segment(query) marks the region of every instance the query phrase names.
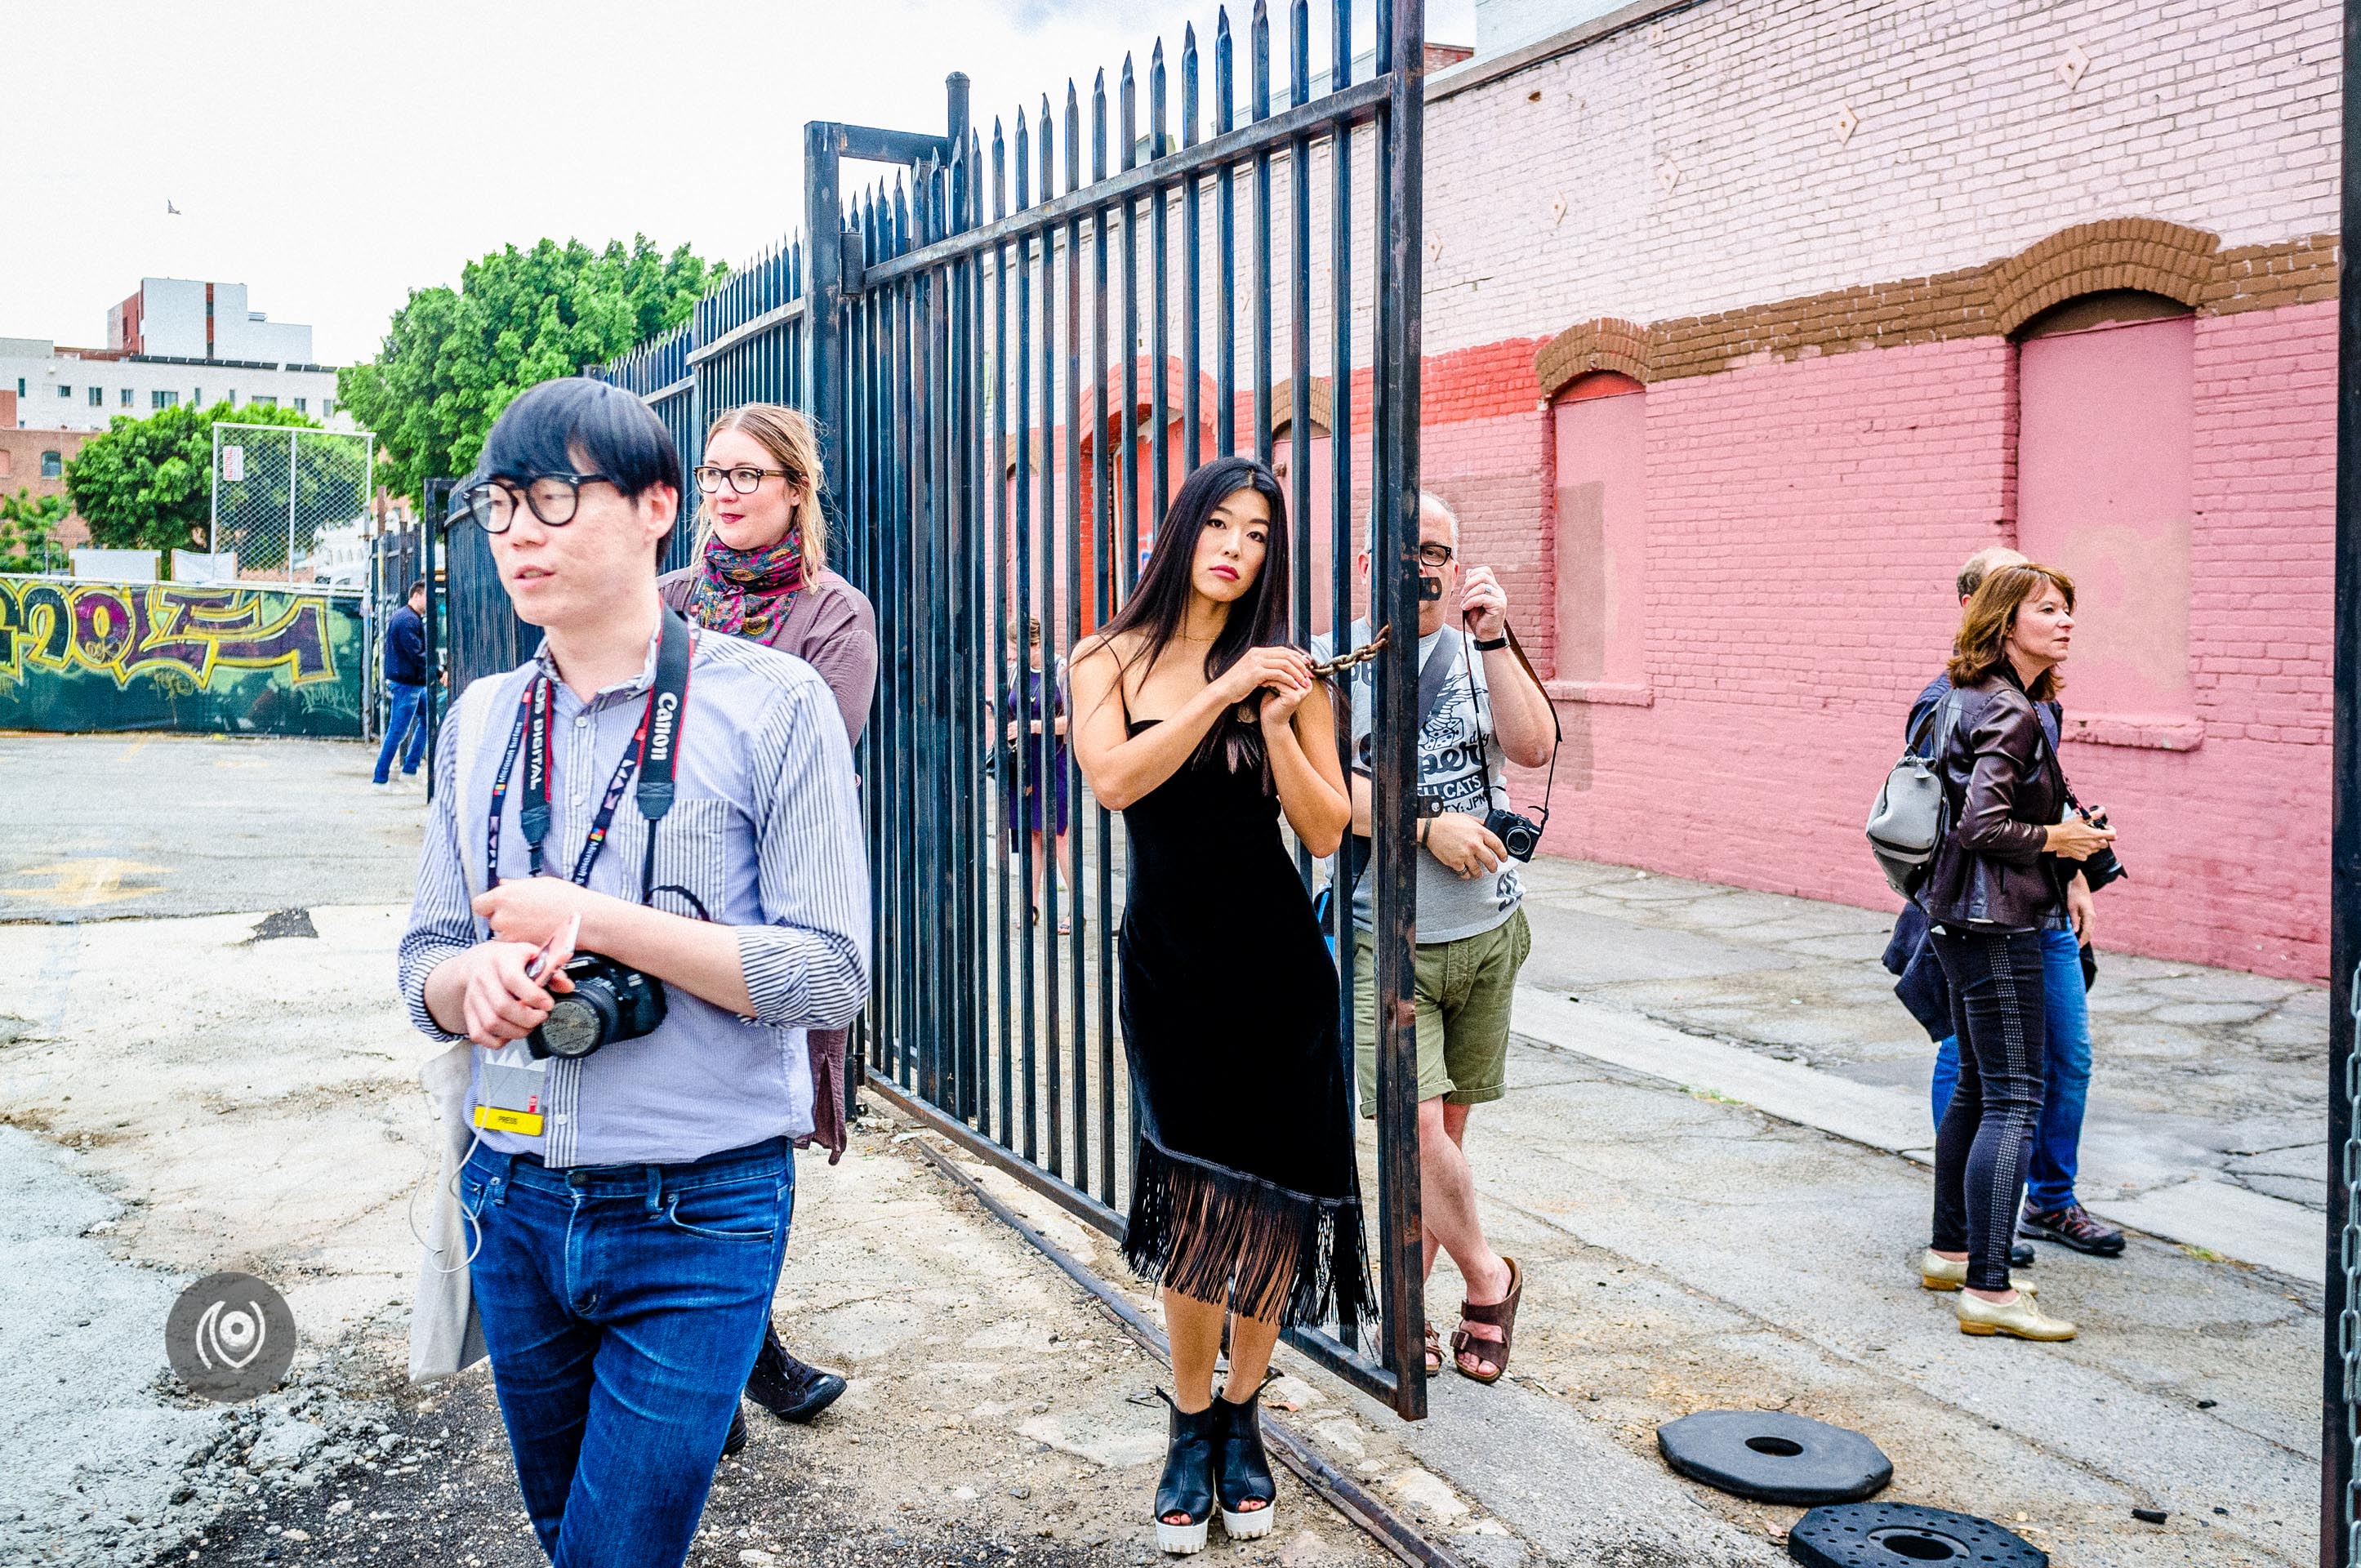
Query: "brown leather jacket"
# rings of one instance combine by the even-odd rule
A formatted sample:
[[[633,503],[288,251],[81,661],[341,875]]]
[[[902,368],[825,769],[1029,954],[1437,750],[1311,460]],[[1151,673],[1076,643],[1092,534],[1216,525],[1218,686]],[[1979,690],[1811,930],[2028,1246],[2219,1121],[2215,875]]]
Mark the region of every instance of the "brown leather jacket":
[[[766,640],[767,645],[807,660],[821,674],[837,700],[851,742],[858,745],[875,688],[878,660],[874,609],[862,593],[837,574],[824,570],[803,590]],[[807,1052],[813,1082],[815,1131],[809,1141],[828,1149],[831,1166],[840,1158],[848,1144],[845,1113],[848,1031],[808,1029]],[[659,596],[670,609],[687,612],[691,581],[698,568],[693,565],[659,576]]]
[[[2063,905],[2062,875],[2057,857],[2045,852],[2046,827],[2059,820],[2066,805],[2065,781],[2033,704],[2005,661],[1981,681],[1952,695],[1950,721],[1936,752],[1954,825],[1937,852],[1919,901],[1933,924],[2008,930],[2034,929]]]

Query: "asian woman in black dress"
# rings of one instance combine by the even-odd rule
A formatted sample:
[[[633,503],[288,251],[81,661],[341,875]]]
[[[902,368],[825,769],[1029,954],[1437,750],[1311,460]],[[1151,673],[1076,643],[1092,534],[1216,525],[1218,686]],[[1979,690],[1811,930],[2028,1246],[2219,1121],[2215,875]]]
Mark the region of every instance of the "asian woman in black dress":
[[[1370,1301],[1334,966],[1279,826],[1280,814],[1314,856],[1335,852],[1351,816],[1328,690],[1303,652],[1283,643],[1290,567],[1284,499],[1268,468],[1246,457],[1224,457],[1196,469],[1173,499],[1137,587],[1119,613],[1071,661],[1074,755],[1099,802],[1124,812],[1129,847],[1127,901],[1120,938],[1122,1023],[1139,1112],[1126,1254],[1135,1269],[1161,1285],[1174,1373],[1169,1456],[1154,1503],[1160,1546],[1178,1554],[1200,1550],[1215,1507],[1233,1538],[1268,1535],[1276,1497],[1259,1434],[1257,1393],[1282,1326],[1364,1314]],[[1233,1315],[1228,1379],[1218,1396],[1212,1382],[1226,1316]]]

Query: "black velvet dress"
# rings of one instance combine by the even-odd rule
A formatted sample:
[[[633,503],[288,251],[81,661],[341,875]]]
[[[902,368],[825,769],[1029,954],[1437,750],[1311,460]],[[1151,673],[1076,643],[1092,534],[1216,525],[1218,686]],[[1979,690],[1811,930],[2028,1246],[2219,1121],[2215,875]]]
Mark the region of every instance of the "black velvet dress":
[[[1370,1301],[1347,1083],[1336,1014],[1337,975],[1306,893],[1279,832],[1279,806],[1257,754],[1233,771],[1219,746],[1197,756],[1124,813],[1129,841],[1128,896],[1120,935],[1121,1021],[1139,1111],[1126,1258],[1145,1277],[1198,1300],[1295,1323],[1367,1320]],[[1131,721],[1133,735],[1156,721]]]

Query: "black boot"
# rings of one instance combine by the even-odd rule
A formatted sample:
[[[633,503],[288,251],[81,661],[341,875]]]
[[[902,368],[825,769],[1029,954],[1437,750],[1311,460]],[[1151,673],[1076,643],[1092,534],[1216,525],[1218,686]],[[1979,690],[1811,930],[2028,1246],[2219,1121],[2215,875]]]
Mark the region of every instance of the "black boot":
[[[746,1387],[746,1396],[782,1420],[800,1423],[809,1422],[837,1399],[848,1387],[844,1377],[807,1365],[785,1350],[773,1325],[766,1322],[764,1339]]]
[[[1213,1408],[1221,1417],[1215,1471],[1216,1494],[1225,1534],[1235,1541],[1267,1537],[1274,1528],[1276,1490],[1259,1426],[1259,1388],[1245,1401],[1237,1404],[1217,1396]],[[1249,1509],[1245,1505],[1257,1501],[1262,1506]]]
[[[722,1453],[724,1459],[734,1457],[746,1446],[750,1435],[741,1409],[733,1410],[732,1420],[725,1439]]]
[[[1159,1548],[1172,1555],[1192,1554],[1202,1550],[1214,1504],[1213,1479],[1216,1448],[1224,1418],[1218,1402],[1194,1414],[1184,1412],[1166,1395],[1167,1402],[1171,1405],[1167,1462],[1156,1490],[1154,1507]],[[1176,1516],[1187,1522],[1171,1522]]]

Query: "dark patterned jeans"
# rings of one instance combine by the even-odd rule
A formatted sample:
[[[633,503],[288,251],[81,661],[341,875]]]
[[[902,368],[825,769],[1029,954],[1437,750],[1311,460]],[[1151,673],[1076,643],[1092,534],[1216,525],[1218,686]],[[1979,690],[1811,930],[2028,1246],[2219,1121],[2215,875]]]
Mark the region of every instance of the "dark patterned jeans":
[[[1933,1248],[1969,1253],[1968,1288],[2002,1292],[2009,1288],[2008,1260],[2029,1140],[2039,1119],[2043,1100],[2044,957],[2038,931],[1956,934],[1940,928],[1930,936],[1950,987],[1953,1027],[1962,1046],[1959,1085],[1936,1135]]]

